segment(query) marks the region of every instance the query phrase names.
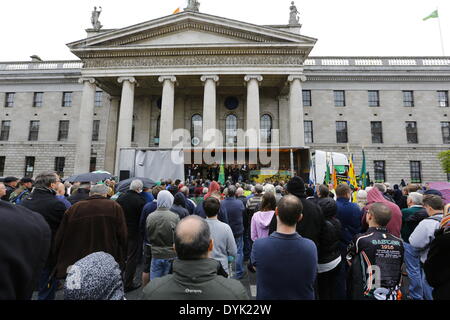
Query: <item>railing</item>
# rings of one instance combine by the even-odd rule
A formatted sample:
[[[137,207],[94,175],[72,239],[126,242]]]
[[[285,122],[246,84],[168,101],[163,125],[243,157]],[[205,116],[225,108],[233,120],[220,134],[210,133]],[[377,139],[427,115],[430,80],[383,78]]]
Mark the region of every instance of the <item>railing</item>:
[[[410,66],[423,66],[427,67],[442,66],[450,66],[450,58],[446,57],[371,57],[311,57],[305,61],[305,66],[381,66],[387,67]]]
[[[6,62],[0,63],[0,71],[15,71],[38,70],[56,70],[60,69],[64,70],[71,69],[81,69],[84,64],[80,61],[44,61],[42,62]]]

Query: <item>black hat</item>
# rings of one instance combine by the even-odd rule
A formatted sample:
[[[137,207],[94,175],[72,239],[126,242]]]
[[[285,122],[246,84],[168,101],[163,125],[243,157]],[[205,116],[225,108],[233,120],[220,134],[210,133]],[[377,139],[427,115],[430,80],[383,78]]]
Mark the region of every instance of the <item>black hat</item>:
[[[25,177],[21,179],[20,182],[23,183],[34,183],[33,179]]]
[[[433,189],[429,189],[431,190],[426,190],[424,193],[424,195],[436,195],[441,197],[442,199],[443,197],[443,196],[441,192],[440,191]]]
[[[305,195],[305,184],[303,179],[297,176],[295,176],[288,182],[287,186],[287,190],[289,193],[298,197],[304,197]]]
[[[9,183],[17,181],[19,181],[19,179],[15,177],[8,177],[4,178],[4,183]]]

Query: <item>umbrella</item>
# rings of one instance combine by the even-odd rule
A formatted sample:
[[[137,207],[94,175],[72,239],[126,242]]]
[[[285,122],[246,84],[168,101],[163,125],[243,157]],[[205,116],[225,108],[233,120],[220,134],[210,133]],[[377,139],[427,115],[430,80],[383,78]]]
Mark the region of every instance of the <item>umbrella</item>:
[[[106,172],[102,173],[92,172],[93,173],[88,173],[77,175],[72,176],[65,180],[71,182],[69,183],[80,182],[89,182],[96,183],[104,180],[109,179],[113,176],[112,175]]]
[[[430,182],[429,185],[430,189],[434,189],[439,191],[442,193],[444,200],[446,203],[450,203],[450,183],[446,182]]]
[[[137,178],[132,178],[121,181],[120,181],[116,187],[116,192],[124,192],[128,190],[129,190],[130,184],[135,180],[140,180],[143,182],[144,186],[144,188],[151,188],[155,186],[156,184],[152,179],[136,177]]]

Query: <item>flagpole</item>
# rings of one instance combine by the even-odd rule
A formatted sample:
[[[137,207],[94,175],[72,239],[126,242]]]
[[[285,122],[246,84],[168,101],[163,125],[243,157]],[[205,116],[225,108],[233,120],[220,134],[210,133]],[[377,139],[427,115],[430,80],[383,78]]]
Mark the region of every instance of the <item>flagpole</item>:
[[[437,8],[438,16],[438,22],[440,34],[440,38],[442,51],[443,56],[445,56],[445,49],[443,39],[441,24],[440,17],[439,8]]]

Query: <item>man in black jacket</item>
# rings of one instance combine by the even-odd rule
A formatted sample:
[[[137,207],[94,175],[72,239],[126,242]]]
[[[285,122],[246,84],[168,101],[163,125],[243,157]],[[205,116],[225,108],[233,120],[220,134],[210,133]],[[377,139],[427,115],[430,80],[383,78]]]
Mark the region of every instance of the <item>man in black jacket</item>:
[[[35,182],[35,187],[32,193],[22,201],[20,205],[25,207],[42,215],[49,226],[51,230],[51,250],[48,257],[47,262],[40,278],[38,287],[39,291],[38,300],[52,300],[54,299],[57,286],[57,281],[55,277],[56,259],[53,251],[54,245],[54,239],[63,217],[66,210],[66,208],[64,204],[56,198],[56,192],[57,184],[60,180],[56,173],[52,172],[45,172],[38,175]]]
[[[143,184],[141,180],[134,180],[130,185],[130,190],[123,194],[118,198],[117,202],[122,208],[124,212],[128,231],[128,243],[126,267],[124,274],[124,286],[125,292],[132,291],[140,287],[140,284],[135,284],[134,280],[136,269],[142,250],[143,241],[139,231],[139,223],[142,210],[146,203],[146,201],[141,194],[143,190]]]
[[[6,188],[6,193],[1,199],[1,200],[8,201],[12,192],[15,190],[19,181],[19,179],[15,177],[6,177],[3,182]]]
[[[79,187],[67,200],[73,205],[80,201],[87,200],[90,196],[89,197],[90,190],[90,186],[91,188],[90,182],[82,182]]]
[[[0,300],[29,300],[38,281],[40,275],[48,257],[51,241],[51,232],[48,225],[42,216],[23,207],[14,205],[10,203],[0,200],[0,295]]]

